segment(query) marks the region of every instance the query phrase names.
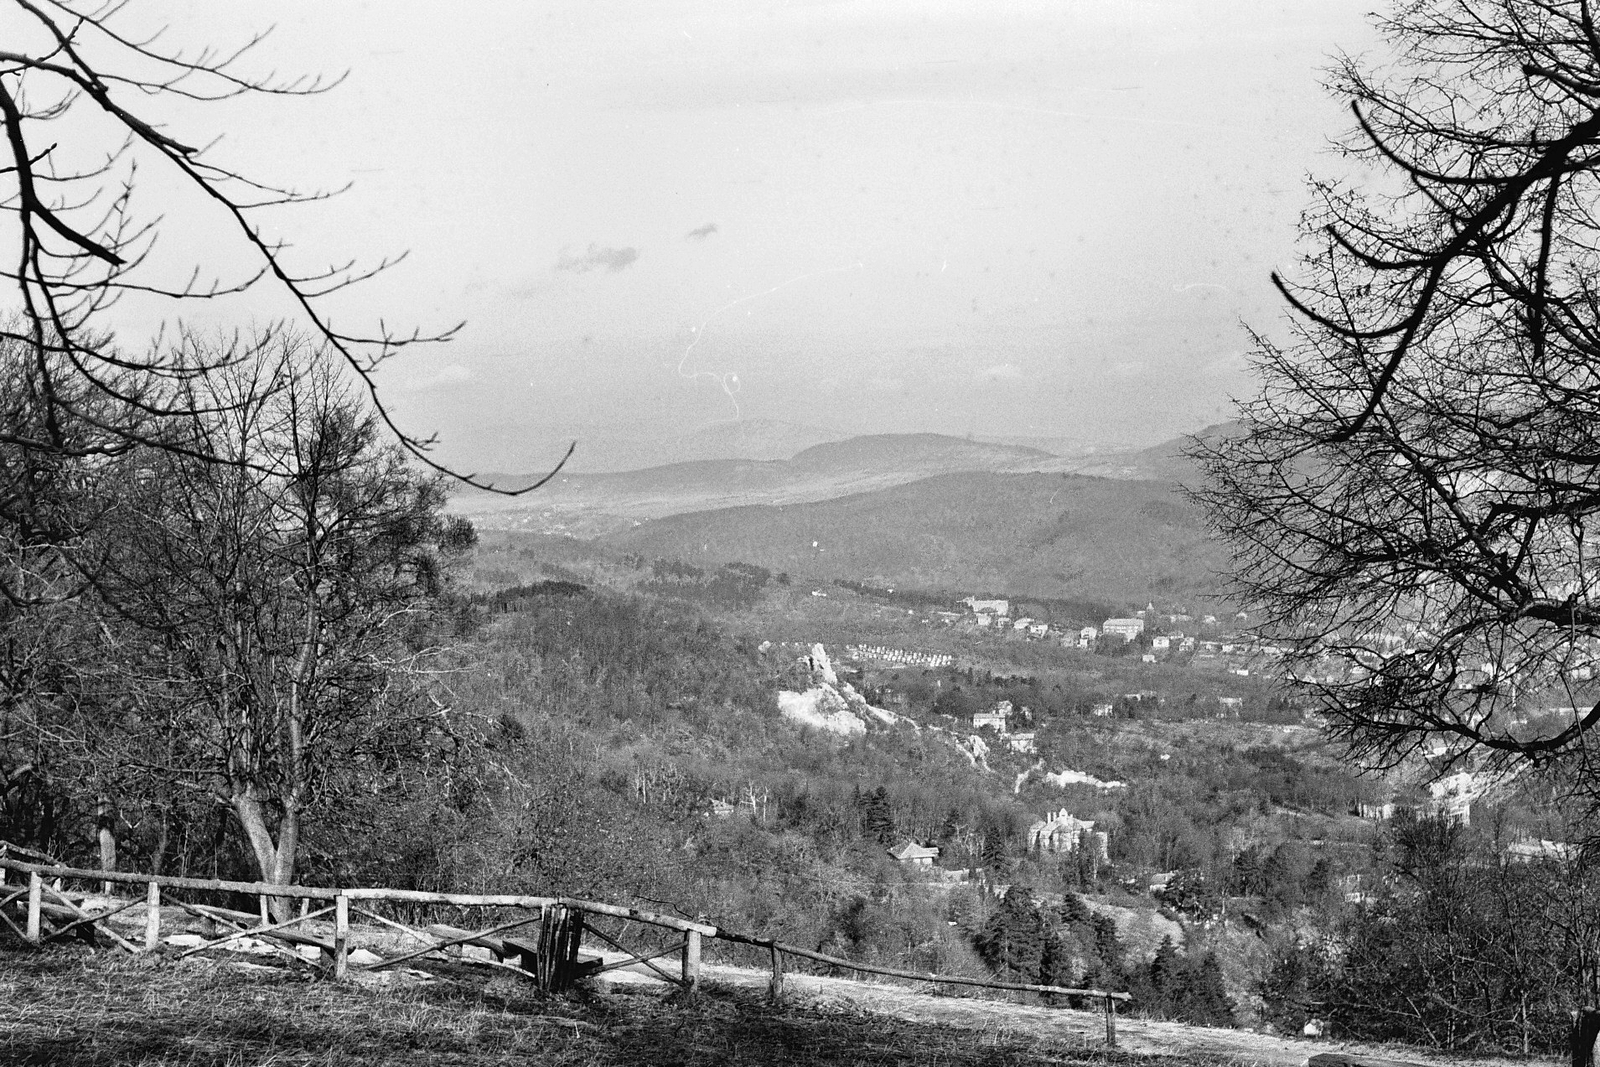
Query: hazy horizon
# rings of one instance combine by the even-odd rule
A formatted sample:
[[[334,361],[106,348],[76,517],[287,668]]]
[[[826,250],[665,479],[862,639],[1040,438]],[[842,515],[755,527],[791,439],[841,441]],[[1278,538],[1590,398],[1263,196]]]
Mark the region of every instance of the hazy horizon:
[[[334,301],[340,321],[434,328],[467,321],[451,344],[396,357],[378,375],[383,397],[410,432],[441,434],[440,459],[468,469],[536,470],[576,438],[582,467],[610,441],[670,442],[705,424],[771,419],[839,434],[930,432],[986,438],[1064,439],[1102,447],[1142,447],[1228,418],[1230,396],[1251,391],[1243,322],[1272,331],[1283,315],[1268,272],[1291,267],[1305,173],[1332,165],[1321,150],[1349,116],[1318,84],[1335,50],[1370,48],[1374,36],[1356,0],[1077,0],[721,3],[716,0],[553,0],[533,6],[470,0],[444,8],[411,0],[382,5],[284,0],[254,66],[350,74],[333,93],[306,99],[249,100],[173,112],[171,129],[193,142],[227,131],[218,156],[261,176],[306,186],[354,186],[338,198],[274,219],[302,263],[412,251],[402,265]],[[143,15],[185,41],[235,41],[264,26],[257,5],[172,0]]]

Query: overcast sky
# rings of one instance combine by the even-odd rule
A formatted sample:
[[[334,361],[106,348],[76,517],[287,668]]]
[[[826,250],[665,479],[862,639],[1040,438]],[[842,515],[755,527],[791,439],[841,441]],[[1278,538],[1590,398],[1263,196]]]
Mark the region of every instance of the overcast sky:
[[[175,34],[235,36],[276,18],[260,64],[350,74],[339,90],[320,98],[223,106],[192,120],[228,132],[222,156],[289,181],[355,187],[335,201],[282,220],[306,257],[411,250],[406,263],[340,304],[342,315],[433,325],[468,320],[453,344],[397,361],[383,371],[384,392],[409,426],[443,433],[448,460],[506,470],[536,465],[562,434],[668,435],[715,420],[768,417],[852,432],[928,431],[1147,443],[1227,417],[1229,395],[1247,391],[1241,320],[1267,327],[1280,317],[1268,271],[1290,266],[1306,172],[1334,166],[1324,147],[1349,114],[1319,88],[1332,53],[1372,47],[1363,3],[1355,0],[737,0],[412,0],[178,4],[145,0],[149,13],[176,12]]]

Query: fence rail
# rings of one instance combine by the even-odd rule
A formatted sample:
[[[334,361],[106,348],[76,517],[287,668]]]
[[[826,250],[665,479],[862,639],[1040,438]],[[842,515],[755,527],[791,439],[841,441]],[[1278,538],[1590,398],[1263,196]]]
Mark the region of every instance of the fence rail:
[[[768,950],[772,973],[769,992],[775,1002],[783,997],[785,957],[803,958],[842,969],[940,985],[954,985],[1072,997],[1098,1002],[1104,1010],[1107,1046],[1116,1046],[1116,1004],[1131,1001],[1130,993],[934,974],[861,963],[767,938],[744,935],[709,924],[607,903],[555,896],[443,893],[373,887],[329,888],[93,870],[10,859],[0,847],[0,922],[35,946],[72,934],[98,931],[118,947],[133,953],[154,951],[161,946],[161,906],[166,902],[203,922],[206,939],[180,954],[179,958],[251,938],[295,962],[313,965],[298,950],[316,949],[319,961],[341,980],[351,971],[350,911],[418,941],[420,947],[356,965],[356,969],[379,970],[430,955],[464,960],[462,945],[489,949],[492,959],[475,961],[520,970],[544,989],[561,991],[581,977],[638,965],[692,993],[698,990],[703,937]],[[145,886],[143,948],[113,931],[105,920],[139,905],[136,899],[93,915],[60,891],[64,881]],[[420,929],[353,904],[379,902],[520,910],[526,914],[473,931],[434,923]],[[637,950],[593,925],[592,917],[608,917],[673,931],[683,937],[668,946]],[[242,912],[178,899],[171,891],[234,893],[258,898],[258,913]],[[618,963],[579,955],[585,932],[629,956]],[[273,918],[269,901],[300,900],[300,915]],[[307,932],[304,927],[333,913],[332,938]],[[5,910],[26,896],[25,928],[19,928]],[[674,954],[681,958],[676,976],[655,961]],[[11,888],[5,875],[11,871],[27,875],[26,887]],[[530,939],[516,932],[537,923],[538,934]]]

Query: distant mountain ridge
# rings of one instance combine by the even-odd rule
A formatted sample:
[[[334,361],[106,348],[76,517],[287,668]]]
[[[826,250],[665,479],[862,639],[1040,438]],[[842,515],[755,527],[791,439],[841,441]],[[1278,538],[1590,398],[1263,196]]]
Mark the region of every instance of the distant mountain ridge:
[[[1195,438],[1204,441],[1239,433],[1238,422],[1226,422],[1205,427],[1193,434],[1171,439],[1143,449],[1110,451],[1087,455],[1066,456],[1045,465],[1043,469],[1125,480],[1151,480],[1190,484],[1198,477],[1198,470],[1186,454]]]
[[[803,503],[880,489],[938,475],[968,471],[1023,471],[1045,469],[1059,458],[1036,448],[981,442],[935,434],[883,434],[814,444],[786,460],[700,460],[616,473],[559,473],[546,486],[525,497],[506,497],[472,491],[459,493],[451,508],[487,528],[533,528],[593,537],[647,519],[741,505]],[[486,476],[501,488],[516,489],[534,483],[535,476]]]
[[[575,450],[567,465],[567,472],[588,474],[629,472],[679,463],[712,460],[785,460],[812,446],[850,437],[849,433],[789,421],[760,418],[747,418],[715,422],[667,433],[650,433],[644,429],[620,430],[609,424],[583,423],[546,427],[532,440],[525,440],[525,429],[514,425],[488,428],[502,436],[522,440],[520,455],[542,457],[520,471],[497,470],[481,473],[502,487],[521,488],[549,471],[538,464],[555,462],[574,443]]]

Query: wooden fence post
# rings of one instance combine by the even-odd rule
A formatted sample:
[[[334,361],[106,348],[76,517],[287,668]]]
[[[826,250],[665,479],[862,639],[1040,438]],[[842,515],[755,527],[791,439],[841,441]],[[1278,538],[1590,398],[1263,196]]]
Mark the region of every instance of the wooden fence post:
[[[335,901],[335,931],[333,967],[335,980],[342,980],[346,978],[348,969],[349,913],[349,897],[340,892]]]
[[[1108,994],[1104,1000],[1106,1035],[1106,1048],[1116,1048],[1115,1000]]]
[[[26,934],[26,939],[36,945],[42,943],[41,918],[41,911],[43,880],[39,872],[35,871],[29,874]]]
[[[572,913],[567,956],[567,972],[566,983],[569,987],[575,979],[577,974],[577,966],[581,942],[585,928],[585,914],[580,910],[576,910]]]
[[[769,999],[774,1004],[780,1004],[782,1000],[784,979],[782,955],[775,942],[769,946],[771,955],[772,976],[769,988]]]
[[[1594,1062],[1594,1051],[1597,1035],[1600,1035],[1600,1011],[1590,1005],[1585,1005],[1572,1013],[1573,1023],[1569,1041],[1572,1067],[1591,1067]]]
[[[150,881],[147,888],[147,908],[145,918],[145,950],[151,952],[158,950],[160,943],[160,886],[156,881]]]
[[[701,951],[701,934],[695,930],[687,930],[682,965],[682,980],[687,991],[691,994],[697,994]]]

